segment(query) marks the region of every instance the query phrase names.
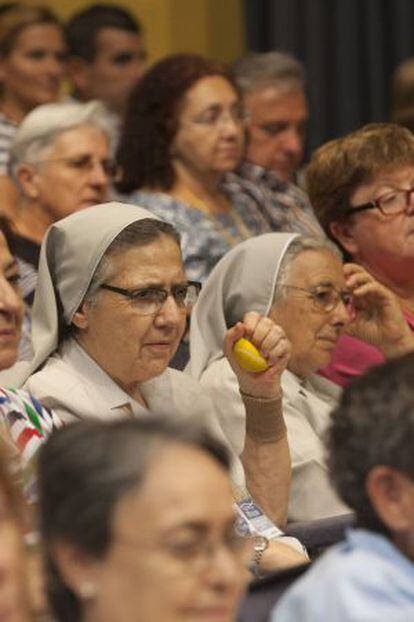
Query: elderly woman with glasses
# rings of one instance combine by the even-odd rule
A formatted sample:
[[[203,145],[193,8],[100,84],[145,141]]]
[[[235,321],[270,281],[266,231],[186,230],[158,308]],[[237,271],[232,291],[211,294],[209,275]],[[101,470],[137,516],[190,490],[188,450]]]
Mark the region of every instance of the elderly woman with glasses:
[[[217,434],[222,435],[218,420],[219,410],[226,407],[217,396],[183,373],[168,367],[186,326],[186,320],[198,294],[198,285],[187,280],[183,267],[178,235],[172,227],[144,209],[119,203],[109,203],[82,210],[52,225],[43,242],[33,316],[33,337],[34,357],[20,374],[20,381],[45,405],[51,407],[65,423],[79,419],[99,419],[105,421],[120,418],[142,417],[154,412],[184,419],[207,420]],[[234,461],[233,474],[236,484],[246,487],[255,500],[276,524],[283,523],[290,482],[290,467],[286,435],[279,398],[280,378],[289,354],[289,344],[282,330],[270,320],[255,315],[254,320],[247,318],[245,325],[230,328],[223,337],[227,354],[235,371],[246,408],[246,442],[239,455],[246,470],[246,481],[237,455]],[[264,374],[255,375],[244,370],[236,363],[232,346],[245,330],[250,331],[257,347],[267,356],[271,368]]]
[[[414,201],[413,197],[414,179],[414,136],[409,130],[397,125],[387,123],[368,125],[348,135],[325,144],[315,152],[307,171],[307,185],[310,198],[316,214],[326,233],[341,246],[349,259],[361,265],[380,282],[394,292],[398,298],[409,328],[414,331]],[[343,386],[371,366],[381,363],[384,359],[383,353],[377,348],[345,334],[334,351],[331,364],[323,370],[323,374],[337,384]]]
[[[49,104],[37,108],[26,116],[15,134],[10,151],[10,172],[19,190],[19,200],[13,218],[16,235],[13,242],[13,251],[20,264],[22,291],[27,307],[28,325],[25,329],[21,347],[20,358],[30,359],[30,314],[36,282],[41,242],[48,227],[54,222],[76,211],[105,200],[107,196],[110,180],[115,168],[110,153],[112,130],[108,123],[106,111],[100,103],[92,102],[88,104],[71,103]]]
[[[340,391],[335,384],[315,373],[328,364],[338,339],[345,328],[379,347],[385,356],[394,356],[414,348],[414,339],[403,318],[398,303],[392,293],[373,279],[364,269],[355,264],[343,264],[338,250],[327,240],[301,237],[290,234],[272,233],[256,237],[241,244],[219,262],[204,287],[192,316],[190,343],[190,371],[194,378],[219,395],[226,408],[221,411],[221,426],[234,451],[238,454],[244,442],[244,414],[234,375],[224,356],[221,343],[227,327],[253,319],[251,314],[270,318],[283,329],[291,343],[291,353],[286,370],[282,373],[283,411],[287,427],[293,474],[289,510],[291,520],[310,520],[345,513],[347,509],[330,486],[323,442],[331,411],[337,402]]]
[[[124,129],[117,155],[120,171],[119,190],[125,195],[124,200],[143,206],[173,225],[181,235],[184,263],[188,277],[203,282],[219,259],[231,248],[240,242],[255,235],[272,230],[271,222],[261,207],[265,197],[259,186],[246,182],[246,192],[240,192],[239,186],[233,183],[230,174],[238,165],[243,155],[245,124],[240,94],[228,70],[219,63],[195,54],[176,54],[160,61],[149,70],[132,91],[123,125]]]

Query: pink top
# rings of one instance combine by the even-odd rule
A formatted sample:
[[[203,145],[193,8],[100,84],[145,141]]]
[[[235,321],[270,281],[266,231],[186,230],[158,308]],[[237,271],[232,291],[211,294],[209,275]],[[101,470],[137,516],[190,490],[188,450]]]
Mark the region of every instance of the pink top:
[[[340,386],[345,387],[354,378],[360,375],[370,367],[374,365],[378,365],[384,361],[384,357],[378,349],[358,339],[344,334],[340,338],[332,356],[331,363],[325,368],[318,373]],[[414,316],[404,311],[404,315],[410,328],[414,333]]]

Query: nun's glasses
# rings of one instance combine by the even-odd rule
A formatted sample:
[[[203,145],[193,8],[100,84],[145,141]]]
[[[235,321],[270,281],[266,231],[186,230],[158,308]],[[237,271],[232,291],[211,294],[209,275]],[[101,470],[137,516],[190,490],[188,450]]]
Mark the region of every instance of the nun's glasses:
[[[305,292],[312,300],[316,308],[328,313],[334,310],[340,302],[347,308],[352,302],[352,293],[348,290],[336,290],[332,285],[322,285],[307,289],[290,285],[286,285],[282,284],[281,286],[286,288]]]
[[[170,295],[173,297],[177,307],[187,310],[191,309],[197,300],[201,287],[201,283],[193,281],[189,281],[188,283],[173,285],[170,290],[156,287],[147,287],[136,289],[127,289],[121,288],[107,284],[102,284],[99,288],[116,293],[123,296],[128,299],[136,312],[140,315],[156,315],[160,310]]]

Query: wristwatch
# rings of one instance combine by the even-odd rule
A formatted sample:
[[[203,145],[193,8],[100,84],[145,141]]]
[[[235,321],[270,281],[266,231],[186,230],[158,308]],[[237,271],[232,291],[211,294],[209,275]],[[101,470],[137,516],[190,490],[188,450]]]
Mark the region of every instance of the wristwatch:
[[[264,536],[258,535],[254,536],[253,557],[249,565],[249,569],[256,578],[263,576],[260,567],[260,563],[264,553],[269,545],[269,540]]]

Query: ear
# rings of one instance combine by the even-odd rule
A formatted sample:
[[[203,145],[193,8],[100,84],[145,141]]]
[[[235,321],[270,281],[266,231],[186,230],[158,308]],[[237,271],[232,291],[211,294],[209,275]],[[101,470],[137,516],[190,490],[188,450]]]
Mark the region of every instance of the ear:
[[[87,329],[89,325],[89,307],[88,303],[84,302],[74,314],[72,320],[72,324],[77,328],[81,330]]]
[[[369,473],[366,482],[366,490],[371,503],[380,519],[388,528],[393,533],[399,533],[407,531],[408,529],[412,530],[414,491],[414,484],[405,474],[398,470],[385,465],[380,465],[372,469]]]
[[[56,542],[51,548],[53,559],[65,584],[77,595],[80,600],[88,600],[93,599],[97,595],[99,588],[99,562],[73,544],[65,542]]]
[[[329,229],[331,234],[339,243],[352,257],[356,257],[358,254],[358,245],[354,237],[353,232],[353,227],[352,223],[348,222],[335,221],[329,224]]]
[[[39,198],[39,188],[38,184],[39,176],[38,172],[34,166],[26,163],[21,163],[18,167],[16,171],[16,176],[19,185],[25,197],[32,200],[35,200]]]
[[[88,94],[89,80],[89,64],[82,58],[75,56],[68,58],[67,65],[67,72],[71,82],[74,86],[76,91],[78,91],[83,94]]]

